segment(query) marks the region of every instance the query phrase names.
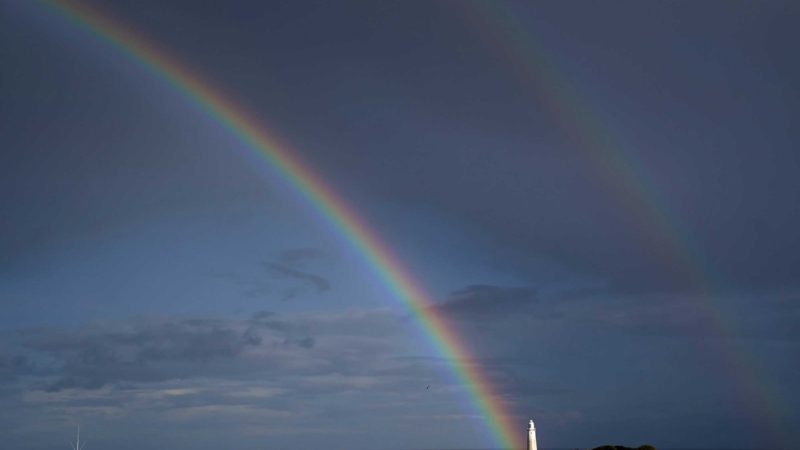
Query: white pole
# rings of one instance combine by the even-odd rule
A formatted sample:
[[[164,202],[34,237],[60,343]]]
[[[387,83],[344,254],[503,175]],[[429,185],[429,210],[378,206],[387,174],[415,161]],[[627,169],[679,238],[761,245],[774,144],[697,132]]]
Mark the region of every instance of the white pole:
[[[71,444],[71,447],[75,450],[82,450],[85,444],[85,442],[82,444],[80,440],[80,425],[78,425],[76,442],[75,444]]]

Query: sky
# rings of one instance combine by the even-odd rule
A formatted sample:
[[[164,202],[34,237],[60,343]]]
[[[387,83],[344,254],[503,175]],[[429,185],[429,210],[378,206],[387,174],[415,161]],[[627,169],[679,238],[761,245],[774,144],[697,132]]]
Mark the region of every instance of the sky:
[[[798,150],[800,6],[795,2],[595,2],[145,1],[94,2],[96,8],[167,52],[270,130],[350,204],[432,297],[428,307],[452,326],[522,434],[529,418],[536,420],[540,448],[590,447],[610,443],[678,448],[800,448],[800,406],[800,154]],[[484,416],[415,317],[346,239],[265,160],[158,74],[46,3],[1,0],[0,16],[0,440],[14,449],[63,449],[80,424],[88,449],[278,449],[347,448],[357,450],[498,448]]]

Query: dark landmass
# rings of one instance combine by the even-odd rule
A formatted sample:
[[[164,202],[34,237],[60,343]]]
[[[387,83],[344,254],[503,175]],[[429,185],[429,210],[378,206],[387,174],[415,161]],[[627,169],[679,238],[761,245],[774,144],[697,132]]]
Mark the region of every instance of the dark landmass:
[[[647,445],[643,445],[635,448],[633,447],[620,446],[610,445],[604,445],[599,447],[595,447],[595,448],[591,450],[656,450],[655,446]]]

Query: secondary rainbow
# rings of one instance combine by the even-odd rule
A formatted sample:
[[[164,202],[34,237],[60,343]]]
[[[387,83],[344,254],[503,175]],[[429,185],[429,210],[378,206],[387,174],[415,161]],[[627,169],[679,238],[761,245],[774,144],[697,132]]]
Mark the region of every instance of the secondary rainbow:
[[[502,402],[483,373],[472,363],[472,359],[462,340],[432,306],[430,297],[373,229],[364,221],[350,204],[336,192],[303,160],[251,114],[220,90],[208,84],[202,77],[168,53],[110,16],[82,3],[52,1],[47,3],[69,20],[108,42],[140,63],[156,76],[164,80],[207,113],[258,155],[278,173],[352,246],[393,295],[412,312],[437,351],[447,359],[460,383],[466,388],[475,406],[484,419],[497,444],[506,449],[520,449],[524,447],[521,440],[523,427],[511,422],[511,418]]]
[[[509,2],[495,1],[466,1],[458,4],[466,18],[514,70],[522,88],[533,92],[536,101],[549,110],[550,115],[590,162],[600,182],[613,189],[626,213],[633,216],[653,247],[653,251],[674,274],[688,280],[715,333],[724,339],[716,340],[716,353],[739,388],[735,394],[747,408],[747,413],[769,433],[775,447],[789,448],[786,432],[780,425],[788,410],[749,350],[736,340],[731,319],[717,299],[724,290],[726,278],[715,267],[680,217],[648,175],[645,166],[625,144],[621,134],[604,121],[601,112],[591,104],[556,63],[553,50],[544,47],[529,24],[523,25]]]

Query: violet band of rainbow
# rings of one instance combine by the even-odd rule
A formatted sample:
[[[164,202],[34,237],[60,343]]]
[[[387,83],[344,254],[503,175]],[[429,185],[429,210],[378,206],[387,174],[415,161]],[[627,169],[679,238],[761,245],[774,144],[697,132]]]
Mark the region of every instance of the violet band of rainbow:
[[[77,2],[51,1],[46,3],[70,21],[109,43],[147,68],[152,74],[168,83],[205,112],[255,153],[301,195],[355,250],[396,299],[410,311],[436,351],[446,359],[458,381],[466,388],[469,397],[486,424],[495,442],[504,449],[515,450],[525,448],[522,439],[523,427],[511,422],[511,418],[487,378],[475,364],[463,340],[434,308],[430,297],[405,267],[393,254],[389,247],[344,198],[335,191],[305,162],[262,123],[258,121],[234,100],[203,80],[202,76],[119,21],[85,4]]]

